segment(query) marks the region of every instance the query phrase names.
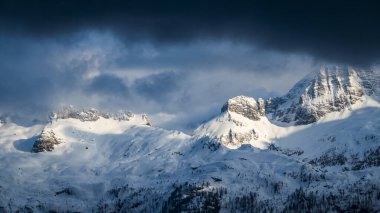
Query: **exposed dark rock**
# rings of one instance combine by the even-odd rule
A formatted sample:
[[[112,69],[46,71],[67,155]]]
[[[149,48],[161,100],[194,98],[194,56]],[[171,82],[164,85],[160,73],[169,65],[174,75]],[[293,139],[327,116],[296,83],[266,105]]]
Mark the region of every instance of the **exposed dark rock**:
[[[213,181],[217,182],[221,182],[223,180],[221,178],[215,177],[210,177],[214,180]]]
[[[109,115],[105,113],[103,113],[93,108],[92,108],[85,110],[86,109],[79,110],[73,107],[74,106],[68,106],[70,107],[65,107],[63,108],[59,111],[55,113],[52,113],[51,118],[52,119],[56,120],[59,119],[66,119],[71,118],[78,119],[82,121],[95,121],[99,119],[101,117],[109,118]]]
[[[350,109],[352,105],[361,100],[365,94],[368,95],[377,94],[380,90],[380,74],[373,72],[369,72],[349,67],[331,66],[323,66],[318,73],[311,74],[300,81],[283,97],[270,98],[265,101],[260,98],[256,101],[255,99],[243,96],[238,96],[229,100],[222,108],[222,112],[228,111],[240,114],[252,120],[259,120],[262,116],[269,115],[269,118],[277,121],[289,123],[292,122],[297,125],[301,125],[313,123],[317,121],[328,113]]]
[[[309,124],[315,122],[328,113],[352,108],[350,106],[363,98],[364,92],[361,79],[356,71],[350,67],[328,66],[322,68],[317,74],[309,76],[297,83],[284,97],[266,100],[266,108],[267,112],[272,114],[273,119],[283,122],[293,122],[297,125]]]
[[[228,145],[239,146],[243,143],[247,143],[251,141],[251,140],[255,140],[259,137],[257,133],[253,130],[243,133],[238,133],[234,132],[230,129],[229,133],[226,135],[222,135],[219,139],[224,145]]]
[[[36,153],[40,152],[49,151],[53,151],[55,146],[61,143],[60,139],[57,138],[52,130],[43,130],[41,134],[38,139],[37,139],[33,145],[32,150],[32,152],[36,152]]]
[[[228,100],[226,104],[222,107],[221,111],[224,112],[228,111],[237,113],[252,120],[260,120],[261,117],[265,115],[265,109],[264,100],[260,98],[258,101],[252,98],[243,96],[238,96]]]
[[[380,166],[380,145],[378,148],[374,150],[370,150],[365,153],[363,159],[355,163],[355,165],[351,168],[354,170],[358,170],[370,167],[372,167],[376,166],[376,167]]]
[[[143,120],[147,122],[146,123],[145,125],[150,126],[152,126],[151,122],[149,121],[151,120],[149,120],[147,115],[143,114],[142,117]]]
[[[289,156],[297,155],[298,156],[302,155],[304,152],[303,150],[297,149],[283,149],[273,144],[271,144],[268,146],[268,150],[276,151],[281,152],[281,153],[286,155]]]
[[[53,120],[62,119],[70,119],[68,118],[78,119],[82,121],[96,121],[101,117],[107,119],[112,119],[120,121],[129,121],[132,117],[136,116],[131,112],[126,110],[121,110],[115,113],[110,113],[102,112],[98,110],[93,108],[85,109],[78,109],[72,106],[67,106],[69,107],[65,107],[60,110],[56,112],[51,114],[50,118]],[[146,115],[142,115],[145,120],[147,121],[147,125],[151,125]]]
[[[204,190],[209,184],[199,186],[192,184],[185,183],[185,184],[177,186],[173,190],[167,200],[162,207],[161,212],[220,212],[221,208],[222,197],[227,193],[226,189],[222,188],[213,189],[208,191]]]
[[[331,149],[319,157],[310,161],[309,163],[313,165],[318,165],[322,167],[339,165],[343,165],[347,162],[347,158],[345,157],[344,153],[337,153],[335,149]]]
[[[210,151],[215,151],[219,149],[221,145],[221,144],[218,139],[212,138],[207,137],[209,136],[205,136],[203,137],[199,139],[198,139],[200,143],[201,145],[202,143],[202,148],[205,149],[212,150]]]
[[[69,188],[65,188],[62,190],[55,192],[55,196],[63,194],[69,195],[73,195],[74,193],[73,188],[67,187]]]

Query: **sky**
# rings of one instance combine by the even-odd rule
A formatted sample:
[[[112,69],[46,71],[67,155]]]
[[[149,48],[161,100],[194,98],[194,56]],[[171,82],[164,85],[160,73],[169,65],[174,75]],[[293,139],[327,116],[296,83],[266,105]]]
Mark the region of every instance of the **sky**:
[[[63,106],[93,107],[106,111],[126,109],[136,113],[147,113],[154,125],[170,129],[190,131],[203,122],[218,114],[223,103],[229,98],[239,95],[265,98],[283,95],[302,77],[326,63],[345,64],[362,67],[367,67],[379,62],[380,50],[379,6],[376,2],[316,1],[181,1],[86,1],[71,0],[57,1],[33,0],[25,1],[0,1],[0,114],[17,116],[27,119],[46,119],[49,113]]]

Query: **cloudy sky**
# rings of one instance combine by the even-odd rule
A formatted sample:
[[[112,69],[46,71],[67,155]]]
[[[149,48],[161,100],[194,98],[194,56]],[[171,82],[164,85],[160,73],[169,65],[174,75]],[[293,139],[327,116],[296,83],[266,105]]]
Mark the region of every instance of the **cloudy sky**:
[[[108,111],[112,111],[125,108],[137,113],[147,113],[154,124],[166,128],[190,131],[200,123],[219,113],[220,108],[227,99],[237,95],[246,95],[256,97],[266,97],[282,95],[297,81],[310,72],[317,69],[324,63],[335,63],[366,67],[379,62],[380,50],[379,6],[372,2],[318,1],[288,1],[280,3],[276,1],[200,1],[85,1],[10,0],[0,2],[0,114],[42,119],[57,108],[71,104],[82,107],[94,107]]]

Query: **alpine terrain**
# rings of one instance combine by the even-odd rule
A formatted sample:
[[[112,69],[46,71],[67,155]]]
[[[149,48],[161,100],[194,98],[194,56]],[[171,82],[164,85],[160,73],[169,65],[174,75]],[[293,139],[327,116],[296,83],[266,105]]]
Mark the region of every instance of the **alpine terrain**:
[[[107,113],[94,109],[80,109],[70,106],[51,114],[49,124],[20,125],[5,118],[0,124],[0,212],[300,212],[380,212],[380,70],[375,68],[363,70],[345,66],[324,66],[317,72],[311,73],[300,81],[284,96],[268,99],[239,96],[229,99],[221,108],[220,114],[197,128],[190,134],[155,127],[144,114],[136,114],[126,111]]]

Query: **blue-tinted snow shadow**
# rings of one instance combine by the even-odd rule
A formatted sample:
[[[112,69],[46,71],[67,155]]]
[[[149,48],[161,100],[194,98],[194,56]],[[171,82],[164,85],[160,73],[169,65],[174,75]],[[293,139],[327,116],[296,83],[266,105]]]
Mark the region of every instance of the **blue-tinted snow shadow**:
[[[34,137],[26,139],[21,139],[14,142],[13,144],[16,149],[20,151],[27,152],[31,152],[34,142],[38,139],[38,136],[34,136]]]

